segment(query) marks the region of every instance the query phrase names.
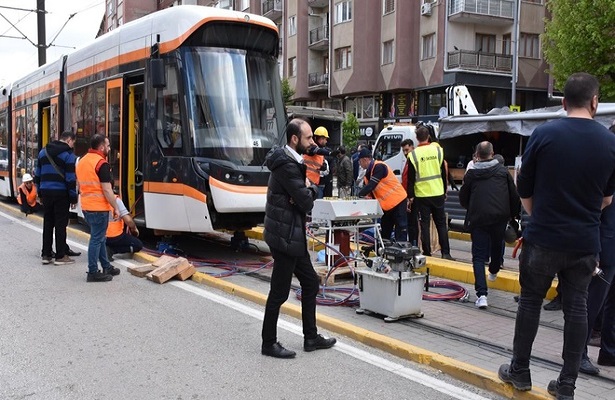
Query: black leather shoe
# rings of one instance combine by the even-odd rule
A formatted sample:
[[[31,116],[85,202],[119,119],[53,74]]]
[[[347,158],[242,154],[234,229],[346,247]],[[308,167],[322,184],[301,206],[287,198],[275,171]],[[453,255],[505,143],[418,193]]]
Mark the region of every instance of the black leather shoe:
[[[593,365],[591,361],[587,358],[584,357],[581,359],[579,371],[589,375],[598,375],[600,371],[600,369]]]
[[[330,348],[334,346],[336,342],[336,338],[331,338],[325,339],[322,335],[318,334],[315,338],[309,339],[304,339],[304,351],[309,352],[314,351],[320,349],[326,349]]]
[[[548,303],[543,306],[543,309],[547,311],[553,311],[562,310],[562,306],[561,301],[559,297],[555,297],[552,301]]]
[[[527,391],[531,390],[532,386],[531,378],[529,369],[524,369],[517,371],[513,370],[509,364],[502,364],[499,369],[498,374],[499,377],[503,382],[512,384],[514,388],[520,391]]]
[[[558,400],[574,400],[574,392],[576,386],[564,383],[560,383],[559,380],[551,380],[548,385],[547,389],[548,393],[555,397]]]
[[[67,255],[72,257],[79,256],[83,253],[80,252],[78,252],[71,250],[73,249],[69,249],[64,253]]]
[[[268,356],[276,358],[281,358],[286,359],[295,357],[296,353],[283,347],[278,341],[271,346],[262,346],[261,351],[262,354]]]
[[[108,275],[115,276],[119,275],[121,271],[120,270],[120,269],[115,267],[112,265],[109,266],[111,267],[104,269],[103,268],[103,273]]]
[[[444,253],[446,254],[442,254],[441,257],[443,259],[452,260],[450,261],[455,261],[455,259],[450,255],[452,254]]]

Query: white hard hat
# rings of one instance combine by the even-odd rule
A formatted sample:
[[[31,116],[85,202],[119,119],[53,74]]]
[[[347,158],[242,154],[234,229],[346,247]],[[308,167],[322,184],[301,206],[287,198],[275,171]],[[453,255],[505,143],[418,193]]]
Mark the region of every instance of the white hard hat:
[[[22,176],[22,182],[24,183],[33,181],[33,177],[30,174],[26,173]]]

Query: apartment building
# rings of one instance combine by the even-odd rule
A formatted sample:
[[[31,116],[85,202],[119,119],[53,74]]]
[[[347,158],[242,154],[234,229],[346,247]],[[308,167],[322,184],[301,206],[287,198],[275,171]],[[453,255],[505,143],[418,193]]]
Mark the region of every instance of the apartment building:
[[[288,79],[295,91],[294,102],[298,105],[332,108],[356,114],[365,140],[374,140],[366,134],[374,134],[391,120],[415,117],[434,120],[447,106],[445,91],[451,85],[466,84],[480,113],[514,104],[525,110],[549,105],[547,65],[543,58],[540,39],[547,13],[544,0],[218,0],[156,0],[156,9],[183,4],[194,4],[239,10],[263,15],[273,20],[280,29],[280,62],[281,76]],[[151,0],[108,0],[106,29],[143,13],[145,4],[153,4]],[[515,20],[519,20],[518,65],[515,74],[514,52]],[[512,78],[516,75],[516,100],[512,100]]]

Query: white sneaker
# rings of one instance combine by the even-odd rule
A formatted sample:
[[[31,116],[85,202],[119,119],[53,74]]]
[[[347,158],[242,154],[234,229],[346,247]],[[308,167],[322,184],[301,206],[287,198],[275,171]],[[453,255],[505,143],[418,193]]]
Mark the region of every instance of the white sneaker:
[[[478,298],[475,303],[476,307],[477,307],[480,309],[485,309],[488,307],[487,296],[483,295]]]
[[[497,273],[494,274],[490,273],[488,275],[488,281],[492,282],[496,281],[497,277]]]

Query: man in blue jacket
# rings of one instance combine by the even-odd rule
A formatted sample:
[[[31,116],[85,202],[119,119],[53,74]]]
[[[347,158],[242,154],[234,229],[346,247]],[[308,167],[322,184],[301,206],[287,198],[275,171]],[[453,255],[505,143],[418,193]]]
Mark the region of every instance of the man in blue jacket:
[[[73,152],[75,140],[75,134],[69,130],[60,134],[60,140],[53,140],[43,149],[39,152],[35,178],[39,194],[43,204],[44,210],[42,260],[42,264],[50,264],[53,256],[52,243],[55,230],[56,251],[54,265],[60,265],[72,264],[76,262],[66,254],[69,250],[66,241],[66,228],[68,223],[70,206],[77,204],[78,198],[76,187],[76,179],[75,168],[76,158]]]
[[[264,225],[264,239],[270,249],[274,261],[269,294],[266,304],[262,332],[262,354],[277,358],[294,358],[296,353],[283,347],[277,340],[277,323],[281,305],[288,299],[293,274],[298,278],[301,288],[302,319],[305,351],[331,348],[337,341],[333,338],[325,338],[317,332],[315,311],[316,307],[316,296],[319,290],[319,278],[312,265],[308,250],[305,232],[306,214],[312,210],[318,191],[317,187],[306,178],[306,167],[301,156],[314,144],[312,130],[308,122],[299,118],[291,120],[287,127],[287,146],[273,150],[267,157],[266,165],[271,172],[268,186]]]

